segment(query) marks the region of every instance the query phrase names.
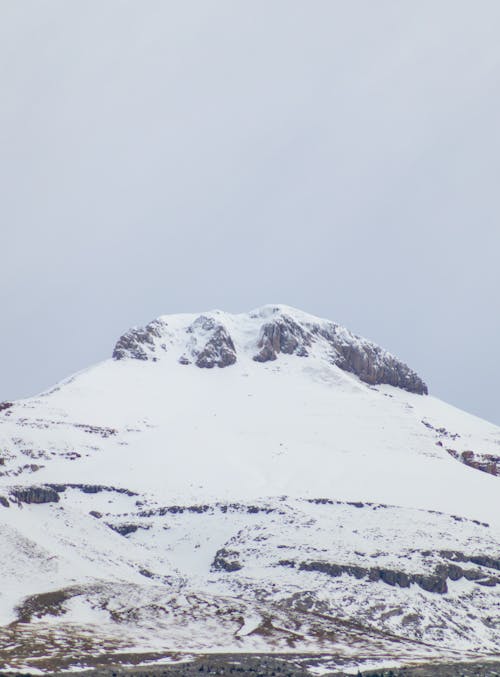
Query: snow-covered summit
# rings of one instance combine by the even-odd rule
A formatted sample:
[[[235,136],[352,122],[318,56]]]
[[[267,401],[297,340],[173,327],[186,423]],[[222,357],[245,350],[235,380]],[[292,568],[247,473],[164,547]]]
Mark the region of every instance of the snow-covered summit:
[[[345,328],[331,321],[316,317],[285,305],[267,305],[248,313],[234,315],[217,310],[197,315],[163,315],[142,328],[133,328],[119,338],[113,352],[114,359],[132,359],[158,361],[167,352],[173,352],[178,355],[179,363],[186,365],[193,364],[199,368],[228,367],[233,365],[240,359],[251,359],[258,363],[274,361],[282,354],[292,355],[332,364],[359,377],[363,381],[372,385],[387,384],[420,394],[427,394],[427,386],[419,376],[405,364],[372,342],[355,335]]]

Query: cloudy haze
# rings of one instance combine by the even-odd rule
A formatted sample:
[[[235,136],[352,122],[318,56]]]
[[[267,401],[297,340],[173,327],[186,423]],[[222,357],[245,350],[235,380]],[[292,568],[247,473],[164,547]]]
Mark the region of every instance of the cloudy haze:
[[[1,267],[0,400],[32,395],[70,373],[109,356],[119,333],[163,313],[223,309],[238,313],[266,303],[285,303],[339,322],[388,348],[415,368],[429,384],[432,393],[499,424],[500,248],[500,2],[483,0],[390,0],[213,0],[0,0],[0,161]]]

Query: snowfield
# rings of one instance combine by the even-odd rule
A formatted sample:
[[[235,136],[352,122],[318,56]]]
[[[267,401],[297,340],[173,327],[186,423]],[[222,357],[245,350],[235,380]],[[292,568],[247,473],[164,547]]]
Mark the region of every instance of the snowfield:
[[[284,306],[268,306],[248,314],[211,313],[162,317],[141,330],[132,330],[119,339],[113,358],[81,372],[38,397],[0,405],[0,540],[2,547],[0,602],[0,669],[50,669],[94,664],[103,656],[144,655],[147,660],[193,652],[319,652],[337,656],[335,665],[346,667],[441,657],[473,658],[498,655],[500,648],[500,479],[495,475],[500,453],[500,429],[428,395],[420,378],[387,352],[331,323]]]

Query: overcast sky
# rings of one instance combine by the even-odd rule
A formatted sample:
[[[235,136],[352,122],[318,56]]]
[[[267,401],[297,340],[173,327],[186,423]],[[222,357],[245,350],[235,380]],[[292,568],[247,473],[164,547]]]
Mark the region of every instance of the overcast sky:
[[[239,313],[266,303],[285,303],[336,321],[386,347],[417,370],[437,396],[500,424],[500,38],[500,1],[490,0],[0,0],[0,400],[32,395],[71,373],[109,356],[120,332],[165,313],[223,309]]]

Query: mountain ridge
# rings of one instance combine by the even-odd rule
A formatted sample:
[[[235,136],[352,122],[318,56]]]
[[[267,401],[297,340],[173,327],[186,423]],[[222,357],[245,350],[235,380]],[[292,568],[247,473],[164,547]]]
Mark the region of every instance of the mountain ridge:
[[[179,357],[181,364],[187,365],[193,362],[200,368],[227,367],[232,365],[238,360],[238,353],[250,353],[255,362],[275,361],[280,353],[309,357],[309,351],[323,352],[322,357],[346,371],[353,373],[362,380],[373,385],[385,383],[419,394],[428,394],[428,387],[419,376],[405,364],[373,342],[356,335],[336,323],[303,312],[289,306],[269,304],[244,314],[231,314],[216,310],[201,314],[169,315],[161,316],[143,327],[132,328],[119,338],[113,351],[113,359],[125,359],[154,360],[161,359],[161,352],[167,350],[167,344],[173,345],[175,340],[169,325],[173,323],[176,334],[183,331],[191,337],[186,347],[188,355],[184,354]]]

